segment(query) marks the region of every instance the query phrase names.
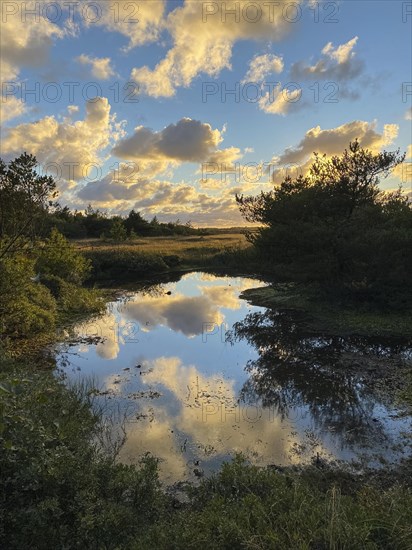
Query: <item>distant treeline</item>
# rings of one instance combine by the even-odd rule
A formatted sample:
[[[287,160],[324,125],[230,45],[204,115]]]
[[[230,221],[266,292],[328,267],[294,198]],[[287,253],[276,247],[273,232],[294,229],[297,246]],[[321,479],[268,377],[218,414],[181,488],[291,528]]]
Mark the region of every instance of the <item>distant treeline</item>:
[[[93,209],[90,204],[85,211],[72,211],[67,206],[63,207],[57,205],[52,212],[48,212],[44,222],[43,231],[48,234],[54,226],[65,236],[70,239],[93,238],[104,238],[116,241],[122,241],[136,237],[182,235],[200,235],[207,234],[208,230],[194,228],[190,222],[183,224],[179,220],[172,222],[159,222],[156,216],[149,221],[144,218],[138,211],[131,210],[127,217],[115,216],[110,216],[98,209]]]

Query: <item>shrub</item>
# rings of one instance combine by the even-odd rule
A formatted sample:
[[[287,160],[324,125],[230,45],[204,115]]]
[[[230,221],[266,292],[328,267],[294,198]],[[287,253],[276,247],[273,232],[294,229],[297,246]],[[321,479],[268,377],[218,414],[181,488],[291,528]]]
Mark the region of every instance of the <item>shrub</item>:
[[[86,279],[90,272],[91,268],[90,262],[80,253],[74,249],[63,235],[54,228],[51,233],[50,237],[46,240],[44,247],[39,251],[36,268],[40,272],[41,276],[56,276],[66,281],[76,284],[80,284]]]
[[[158,513],[163,501],[159,489],[156,460],[148,458],[143,460],[140,467],[115,464],[113,456],[103,452],[96,442],[99,438],[100,429],[99,418],[91,410],[87,391],[79,391],[65,387],[51,372],[37,372],[20,365],[3,363],[0,372],[0,494],[0,547],[12,549],[35,548],[39,550],[54,548],[103,548],[108,549],[125,548]]]
[[[2,260],[0,267],[0,329],[3,336],[22,337],[50,330],[54,327],[56,319],[56,303],[48,289],[36,282],[31,281],[35,278],[34,261],[24,256],[15,255]]]
[[[168,265],[160,255],[147,253],[134,250],[126,250],[111,248],[86,252],[87,257],[91,260],[93,268],[93,277],[99,279],[128,279],[141,277],[150,274],[162,273],[168,270]]]
[[[75,314],[83,315],[98,312],[105,306],[101,294],[98,290],[77,286],[59,277],[53,276],[48,276],[41,279],[43,285],[47,287],[53,296],[57,301],[59,311],[64,316],[71,316]]]

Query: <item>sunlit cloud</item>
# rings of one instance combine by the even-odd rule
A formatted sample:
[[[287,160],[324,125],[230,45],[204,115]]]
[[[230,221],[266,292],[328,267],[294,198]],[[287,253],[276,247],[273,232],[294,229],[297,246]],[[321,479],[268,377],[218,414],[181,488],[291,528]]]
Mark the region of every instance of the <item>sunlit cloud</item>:
[[[207,3],[188,1],[168,14],[165,26],[172,38],[173,45],[162,60],[152,69],[145,65],[132,69],[131,78],[141,86],[143,92],[154,97],[169,97],[174,95],[179,87],[188,87],[197,76],[202,73],[214,78],[224,69],[231,69],[232,48],[238,40],[280,40],[291,30],[291,24],[282,15],[282,9],[272,10],[265,0],[258,0],[254,3],[260,17],[254,21],[244,17],[222,17],[222,10],[226,10],[226,2],[219,1],[208,4],[213,8],[208,10]],[[241,13],[250,3],[245,0],[230,4]],[[279,5],[287,4],[287,0],[282,0]]]
[[[115,75],[115,72],[111,66],[111,60],[109,57],[103,58],[99,58],[93,57],[83,54],[81,54],[77,59],[78,62],[83,65],[90,66],[92,76],[98,79],[106,80]]]
[[[62,39],[69,31],[68,27],[63,28],[43,17],[37,17],[36,13],[45,2],[30,0],[22,4],[10,3],[7,10],[5,5],[2,17],[2,29],[0,34],[2,81],[15,81],[18,77],[22,67],[43,67],[49,60],[49,54],[55,39]],[[20,9],[21,5],[25,8],[24,17]]]
[[[301,89],[298,87],[284,88],[279,82],[274,89],[264,94],[258,102],[259,108],[263,111],[267,113],[281,115],[286,115],[292,108],[294,109],[302,107],[303,105],[301,101]]]
[[[59,122],[55,116],[47,116],[34,122],[23,123],[6,130],[2,143],[2,154],[19,154],[23,151],[28,151],[36,156],[40,164],[50,168],[50,172],[67,181],[78,181],[89,175],[88,170],[102,164],[102,153],[118,136],[122,135],[121,125],[117,124],[114,117],[110,113],[111,108],[107,98],[97,98],[86,103],[86,112],[84,120],[74,121],[69,117]],[[76,112],[72,105],[69,115]]]
[[[303,175],[308,171],[313,159],[313,153],[317,152],[328,156],[339,155],[347,148],[350,142],[358,139],[362,147],[369,149],[375,153],[380,151],[394,142],[398,134],[399,127],[395,124],[385,124],[381,133],[377,131],[377,122],[368,122],[367,121],[353,121],[331,129],[323,129],[319,126],[310,129],[296,146],[285,149],[279,156],[273,159],[273,164],[275,168],[272,172],[272,179],[274,183],[280,183],[284,173],[283,167],[287,165],[295,165],[299,166],[300,171]],[[277,165],[280,169],[275,169]]]
[[[137,3],[126,0],[98,0],[94,3],[99,5],[99,18],[94,22],[86,20],[84,21],[86,25],[96,25],[104,27],[108,31],[119,33],[127,38],[129,42],[123,50],[128,51],[137,46],[153,42],[159,39],[160,33],[165,24],[164,17],[166,2],[165,0],[148,0]]]
[[[310,79],[321,79],[343,81],[349,80],[359,76],[363,69],[364,64],[356,56],[354,49],[359,38],[356,36],[344,44],[334,47],[332,42],[328,42],[322,50],[323,57],[317,61],[314,65],[309,65],[302,61],[294,63],[291,68],[291,76],[293,80]]]
[[[113,155],[125,160],[137,162],[140,171],[153,176],[156,172],[160,173],[167,169],[170,165],[175,166],[183,162],[206,163],[218,163],[222,165],[231,166],[235,160],[241,157],[240,149],[233,147],[226,149],[217,149],[223,140],[223,131],[212,129],[210,124],[187,118],[183,118],[174,124],[170,124],[161,131],[157,131],[141,126],[136,127],[133,134],[119,141],[112,151]]]
[[[281,73],[284,67],[284,65],[282,57],[271,54],[262,54],[254,57],[249,64],[249,68],[242,82],[243,83],[251,82],[258,83],[262,83],[266,77],[273,73]]]
[[[24,102],[13,96],[7,97],[0,97],[0,120],[2,125],[6,122],[12,119],[20,116],[26,112],[27,108],[26,104]]]

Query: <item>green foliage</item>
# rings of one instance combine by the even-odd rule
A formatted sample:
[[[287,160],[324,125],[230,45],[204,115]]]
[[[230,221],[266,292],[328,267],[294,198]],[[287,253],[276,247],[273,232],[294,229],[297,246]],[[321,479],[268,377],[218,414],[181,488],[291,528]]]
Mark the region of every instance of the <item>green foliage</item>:
[[[161,255],[131,250],[126,250],[112,248],[108,249],[99,249],[85,252],[86,257],[91,260],[93,269],[93,279],[103,279],[107,280],[120,278],[124,280],[143,276],[149,274],[163,273],[169,269],[169,265],[164,260]]]
[[[129,234],[133,231],[136,234],[140,236],[144,236],[151,233],[151,226],[142,216],[139,212],[132,210],[129,214],[127,218],[124,223],[125,228]]]
[[[34,266],[35,261],[21,255],[3,258],[0,264],[0,332],[3,336],[10,336],[16,338],[47,331],[53,329],[56,319],[56,305],[54,300],[47,288],[31,280],[35,277]]]
[[[53,229],[50,236],[46,241],[39,253],[36,267],[42,276],[56,276],[66,281],[78,284],[82,283],[86,279],[90,272],[91,268],[90,262],[80,253],[75,250],[61,233],[57,229]]]
[[[116,218],[114,219],[113,219],[109,234],[109,238],[115,241],[119,241],[119,242],[127,240],[128,235],[126,229],[125,225],[121,219],[122,218]]]
[[[384,492],[366,484],[352,495],[346,494],[346,485],[332,482],[323,483],[324,488],[314,483],[316,476],[305,475],[306,479],[292,471],[285,474],[246,465],[239,457],[232,464],[225,464],[218,474],[203,482],[197,490],[193,490],[190,505],[170,518],[164,518],[141,539],[135,542],[134,549],[193,549],[201,547],[219,549],[281,550],[318,548],[339,549],[365,548],[376,549],[408,549],[412,535],[412,492],[408,488],[394,487]]]
[[[286,178],[279,187],[268,193],[262,193],[256,197],[237,197],[241,211],[247,220],[262,223],[263,227],[249,237],[266,263],[279,280],[318,283],[331,287],[343,295],[354,297],[358,300],[373,301],[377,304],[391,304],[403,309],[411,298],[409,280],[412,269],[412,207],[401,193],[384,193],[378,189],[379,177],[385,177],[405,158],[397,152],[374,154],[361,148],[355,141],[340,157],[335,156],[330,159],[317,155],[308,175],[294,180]]]
[[[104,307],[104,302],[101,294],[98,290],[81,287],[66,281],[62,278],[51,275],[42,278],[42,284],[47,287],[57,302],[59,314],[59,320],[62,324],[66,321],[71,322],[74,316],[85,316],[86,314],[99,313]]]
[[[46,216],[52,200],[57,195],[55,182],[51,176],[41,176],[36,172],[37,162],[34,156],[24,153],[6,165],[0,158],[0,257],[18,251],[27,238],[35,238]]]
[[[65,388],[51,372],[36,371],[2,360],[0,374],[0,503],[0,547],[13,549],[32,548],[40,549],[61,548],[125,548],[154,517],[162,509],[163,498],[159,490],[156,461],[149,458],[143,460],[140,468],[115,463],[112,454],[98,445],[101,428],[99,417],[91,412],[89,393]]]
[[[108,238],[118,241],[126,240],[123,229],[124,228],[129,238],[147,236],[198,235],[207,234],[207,230],[193,228],[190,222],[183,224],[178,220],[174,222],[162,223],[157,220],[156,216],[149,222],[138,212],[133,209],[125,219],[118,216],[108,216],[105,212],[93,208],[89,205],[85,211],[72,211],[67,207],[62,207],[56,203],[51,210],[43,215],[43,222],[41,228],[41,235],[46,237],[54,226],[65,236],[72,239],[90,238]]]
[[[90,273],[91,262],[76,251],[56,229],[37,254],[37,258],[31,258],[27,255],[17,254],[4,257],[0,262],[0,333],[3,338],[15,339],[28,338],[52,332],[58,322],[69,321],[73,315],[83,315],[100,311],[104,304],[99,293],[94,290],[83,288],[77,285]]]

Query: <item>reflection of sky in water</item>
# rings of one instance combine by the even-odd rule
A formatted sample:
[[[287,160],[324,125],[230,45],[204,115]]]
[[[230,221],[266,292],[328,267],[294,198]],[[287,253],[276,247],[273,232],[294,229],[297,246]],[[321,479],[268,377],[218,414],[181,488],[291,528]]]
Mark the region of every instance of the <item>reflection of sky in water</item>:
[[[317,454],[347,459],[355,457],[354,452],[368,448],[367,438],[363,440],[363,449],[356,448],[359,442],[349,445],[347,438],[344,445],[334,426],[318,431],[310,407],[305,403],[290,406],[286,416],[282,417],[274,406],[261,407],[258,402],[247,404],[239,400],[239,393],[251,374],[245,371],[247,360],[255,361],[259,355],[256,348],[241,339],[233,345],[225,341],[226,331],[250,313],[264,311],[238,298],[242,290],[264,284],[252,279],[214,276],[202,273],[184,275],[179,282],[159,285],[150,292],[129,293],[125,299],[109,304],[105,315],[99,319],[78,325],[76,331],[82,337],[97,335],[103,339],[99,343],[74,345],[69,349],[67,375],[73,379],[79,376],[92,376],[110,408],[118,409],[127,414],[127,440],[120,454],[121,460],[133,462],[148,451],[162,459],[162,476],[168,482],[193,477],[195,471],[208,473],[235,452],[244,452],[257,464],[287,464],[309,459]],[[391,446],[386,434],[395,433],[406,423],[389,418],[385,408],[365,401],[365,414],[386,419],[373,428],[370,440],[371,451],[385,451],[385,445]]]

